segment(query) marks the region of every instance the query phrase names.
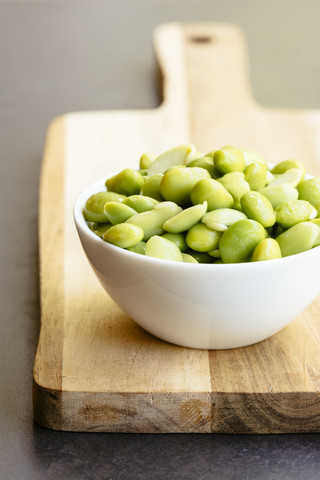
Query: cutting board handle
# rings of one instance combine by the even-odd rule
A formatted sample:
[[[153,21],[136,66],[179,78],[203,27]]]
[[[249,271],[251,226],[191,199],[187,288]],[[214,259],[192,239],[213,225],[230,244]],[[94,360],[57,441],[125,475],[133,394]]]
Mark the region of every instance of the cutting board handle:
[[[215,111],[215,115],[236,110],[253,104],[254,102],[248,79],[248,70],[247,49],[244,35],[240,28],[231,24],[198,23],[184,24],[171,23],[158,26],[154,33],[154,46],[163,76],[163,91],[164,103],[176,109],[185,109],[185,103],[189,104],[189,111],[196,104],[198,109]]]

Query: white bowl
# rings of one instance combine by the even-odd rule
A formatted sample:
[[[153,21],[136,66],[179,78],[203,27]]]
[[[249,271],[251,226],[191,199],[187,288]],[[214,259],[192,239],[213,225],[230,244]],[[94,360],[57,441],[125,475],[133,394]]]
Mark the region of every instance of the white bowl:
[[[316,297],[320,292],[320,246],[306,252],[280,259],[258,262],[235,264],[198,264],[174,262],[143,256],[117,247],[105,242],[92,232],[87,226],[82,213],[86,200],[91,194],[104,190],[106,177],[98,180],[86,188],[76,201],[74,208],[74,218],[81,242],[88,259],[98,279],[111,298],[138,324],[152,334],[168,342],[187,347],[203,349],[225,349],[245,346],[264,340],[277,332],[300,314]]]

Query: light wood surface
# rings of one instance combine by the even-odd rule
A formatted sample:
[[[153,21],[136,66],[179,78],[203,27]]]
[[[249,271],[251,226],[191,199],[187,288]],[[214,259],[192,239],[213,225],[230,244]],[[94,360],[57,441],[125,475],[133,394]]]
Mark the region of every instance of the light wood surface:
[[[77,195],[91,181],[127,166],[137,167],[140,155],[145,151],[159,153],[179,143],[194,143],[199,151],[206,151],[229,144],[257,151],[268,161],[275,163],[286,158],[299,158],[306,164],[310,173],[320,175],[320,112],[267,110],[256,104],[250,92],[245,42],[241,31],[234,26],[219,24],[171,24],[158,27],[154,39],[156,52],[164,78],[164,102],[155,110],[71,113],[55,120],[49,128],[41,175],[39,223],[41,299],[41,330],[34,368],[34,415],[36,422],[49,428],[73,431],[247,433],[309,432],[320,431],[320,302],[319,298],[298,318],[272,338],[250,347],[223,351],[203,351],[178,347],[159,340],[144,331],[122,312],[106,294],[94,276],[81,248],[73,223],[72,208]]]

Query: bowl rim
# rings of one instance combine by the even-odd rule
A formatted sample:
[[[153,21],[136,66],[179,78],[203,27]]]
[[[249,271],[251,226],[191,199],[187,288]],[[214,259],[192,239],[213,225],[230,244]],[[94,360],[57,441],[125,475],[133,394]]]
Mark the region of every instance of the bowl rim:
[[[306,259],[307,257],[317,255],[320,251],[320,245],[304,252],[276,259],[271,259],[267,261],[232,263],[219,264],[211,263],[202,263],[176,262],[169,260],[146,256],[119,247],[106,242],[89,229],[83,214],[84,205],[89,196],[100,191],[105,184],[105,181],[115,173],[102,176],[85,187],[75,200],[73,208],[73,218],[78,231],[87,236],[100,247],[105,249],[111,253],[120,254],[139,261],[162,266],[166,265],[175,266],[175,268],[194,269],[200,270],[222,269],[223,271],[237,269],[250,269],[263,268],[265,269],[272,268],[279,264],[283,265],[296,262],[298,258],[301,259]],[[306,178],[313,178],[313,176],[306,174]]]

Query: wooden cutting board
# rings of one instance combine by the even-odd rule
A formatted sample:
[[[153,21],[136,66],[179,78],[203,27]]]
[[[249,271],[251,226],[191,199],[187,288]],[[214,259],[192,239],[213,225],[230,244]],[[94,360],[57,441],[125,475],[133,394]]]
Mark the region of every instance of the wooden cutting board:
[[[320,302],[319,298],[298,318],[272,338],[250,347],[221,351],[194,350],[171,345],[148,334],[123,313],[104,292],[92,272],[81,248],[73,222],[72,209],[76,197],[85,186],[97,178],[127,166],[137,167],[140,155],[145,151],[159,153],[179,143],[194,143],[199,151],[205,152],[229,144],[257,151],[272,163],[294,157],[306,163],[309,173],[320,175],[320,111],[269,110],[257,105],[252,96],[248,83],[246,48],[242,32],[234,26],[222,24],[167,24],[156,28],[154,43],[164,80],[164,100],[161,106],[153,110],[73,113],[54,120],[49,129],[41,174],[39,223],[41,300],[41,329],[34,367],[34,418],[38,424],[52,429],[82,431],[139,432],[200,432],[249,433],[320,432]]]

